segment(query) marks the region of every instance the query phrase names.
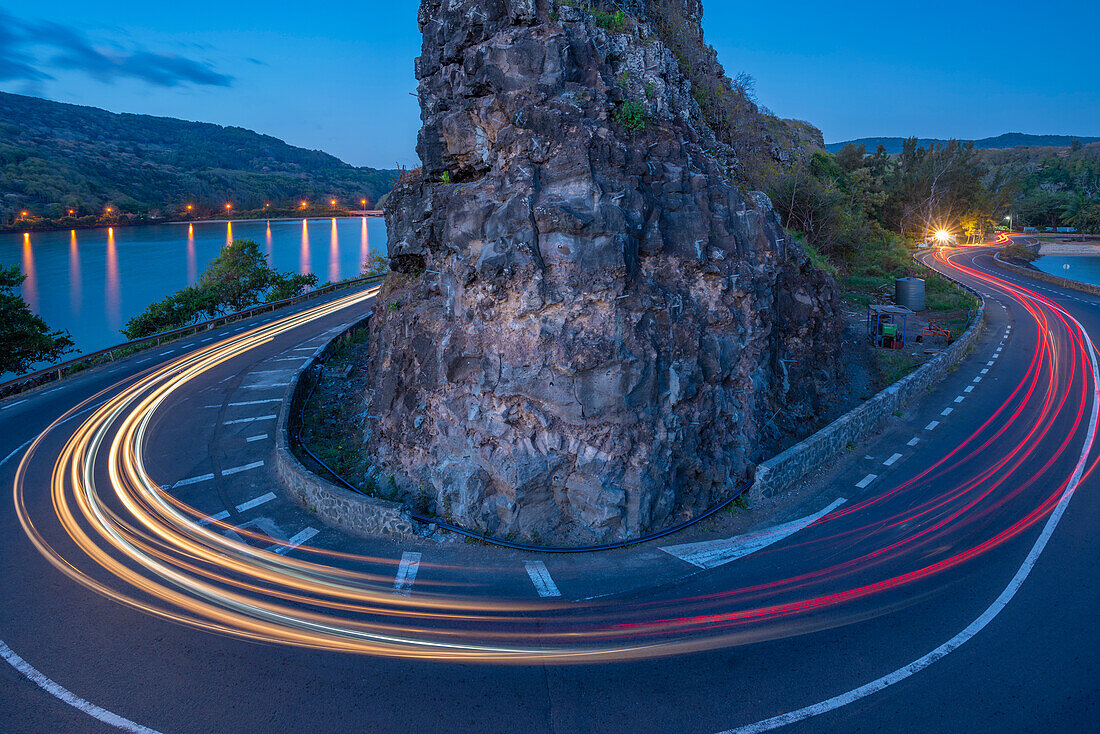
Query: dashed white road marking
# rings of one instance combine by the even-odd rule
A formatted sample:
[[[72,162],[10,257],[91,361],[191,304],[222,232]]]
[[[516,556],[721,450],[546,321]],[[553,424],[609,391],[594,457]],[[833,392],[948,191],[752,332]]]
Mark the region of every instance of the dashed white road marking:
[[[975,389],[975,385],[971,385],[964,388],[964,392],[966,393],[970,393]]]
[[[982,381],[982,377],[980,376],[978,376],[973,379],[974,384],[975,383],[979,383]]]
[[[991,367],[995,364],[994,363],[993,361],[989,361],[985,364],[987,364],[987,367]]]
[[[543,561],[526,561],[525,566],[526,570],[534,585],[538,594],[542,597],[560,597],[561,594]]]
[[[150,357],[144,359],[138,360],[134,363],[137,364],[141,364],[153,361],[154,358]]]
[[[207,517],[199,521],[198,525],[204,525],[208,524],[213,521],[221,521],[226,519],[230,516],[228,511],[222,511]]]
[[[913,447],[917,445],[920,441],[920,437],[914,437],[908,442],[907,443],[908,446]]]
[[[266,415],[257,417],[249,418],[236,419],[223,422],[223,425],[230,425],[248,423],[266,420],[272,420],[278,417],[275,415]]]
[[[421,557],[421,553],[417,552],[403,552],[401,560],[397,572],[393,588],[396,593],[406,595],[410,593],[417,574]]]
[[[236,510],[241,513],[242,513],[276,499],[276,494],[269,492],[265,494],[243,503],[236,506]]]
[[[267,383],[241,386],[241,389],[257,389],[280,388],[284,388],[290,385],[290,381],[285,382],[275,383]]]
[[[28,402],[28,399],[23,399],[2,407],[0,407],[0,410],[5,410],[27,402]]]
[[[881,691],[929,667],[960,647],[990,624],[1010,602],[1029,576],[1057,527],[1079,485],[1094,445],[1100,408],[1100,388],[1096,387],[1100,377],[1097,367],[1096,354],[1091,340],[1079,322],[1063,310],[1058,309],[1071,319],[1085,336],[1085,342],[1088,348],[1093,378],[1092,397],[1092,410],[1085,441],[1078,462],[1070,479],[1027,556],[1006,587],[982,614],[961,631],[929,653],[894,671],[844,693],[793,711],[728,730],[722,734],[757,734],[811,718],[842,707]]]
[[[868,475],[854,485],[859,488],[865,488],[878,477],[874,474],[868,474]]]
[[[895,463],[901,458],[902,458],[902,454],[896,453],[890,457],[883,462],[883,465],[887,466],[891,466]]]
[[[141,734],[157,734],[156,730],[145,727],[109,711],[77,696],[40,672],[24,660],[2,641],[0,641],[0,656],[20,673],[46,692],[73,707],[108,725],[130,732]]]
[[[938,421],[931,421],[925,428],[924,430],[930,431],[935,429],[941,423]]]
[[[953,412],[953,408],[949,407],[947,408],[946,408],[941,412],[941,416],[945,416],[944,417],[948,416]]]
[[[275,398],[271,399],[266,399],[241,402],[233,402],[225,404],[228,407],[236,407],[247,406],[271,403],[277,403],[282,402],[282,398]],[[218,408],[223,406],[216,404],[210,404],[203,407],[212,408]]]
[[[264,460],[254,462],[244,465],[221,470],[221,476],[228,476],[264,466]]]
[[[214,478],[214,474],[210,473],[204,475],[183,479],[173,483],[172,488],[187,486],[211,480]]]
[[[284,555],[312,538],[320,532],[316,529],[311,527],[307,527],[290,538],[285,545],[279,545],[271,546],[268,550],[274,550],[275,553]]]
[[[957,396],[954,400],[955,403],[961,403],[965,400],[965,396],[959,395],[961,396]]]
[[[206,343],[211,341],[215,338],[214,337],[210,337],[199,341],[201,342],[199,343]]]
[[[983,375],[988,374],[989,370],[988,368],[985,368],[981,370],[981,374]]]
[[[246,442],[253,442],[263,440],[268,438],[268,434],[264,433],[265,434],[260,434],[252,436],[246,438]]]
[[[283,362],[294,361],[299,362],[309,358],[306,356],[300,356],[298,357],[292,357],[276,358],[270,361]]]
[[[702,569],[711,569],[733,561],[758,551],[788,537],[809,526],[844,503],[845,498],[839,498],[817,513],[785,523],[743,535],[726,539],[689,543],[659,548],[660,550]]]

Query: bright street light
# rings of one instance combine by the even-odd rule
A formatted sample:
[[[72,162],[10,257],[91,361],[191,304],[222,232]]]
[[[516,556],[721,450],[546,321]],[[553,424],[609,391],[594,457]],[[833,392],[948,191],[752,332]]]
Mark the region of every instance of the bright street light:
[[[950,241],[951,237],[950,233],[947,231],[942,229],[935,232],[935,238],[939,243],[944,244]]]

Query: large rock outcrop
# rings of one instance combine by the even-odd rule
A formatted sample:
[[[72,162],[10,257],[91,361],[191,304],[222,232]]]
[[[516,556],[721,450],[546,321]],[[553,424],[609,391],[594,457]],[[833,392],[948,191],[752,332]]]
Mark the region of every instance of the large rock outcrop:
[[[418,18],[425,42],[416,66],[423,123],[418,149],[424,168],[403,178],[385,206],[392,269],[373,320],[368,446],[403,493],[431,503],[440,515],[489,534],[561,542],[630,537],[705,509],[751,478],[754,462],[783,435],[807,430],[824,407],[835,375],[837,292],[832,280],[813,267],[799,245],[786,238],[766,195],[740,192],[733,181],[738,150],[706,124],[680,62],[660,39],[650,6],[679,4],[686,30],[702,38],[699,0],[635,0],[621,16],[548,0],[422,0]]]

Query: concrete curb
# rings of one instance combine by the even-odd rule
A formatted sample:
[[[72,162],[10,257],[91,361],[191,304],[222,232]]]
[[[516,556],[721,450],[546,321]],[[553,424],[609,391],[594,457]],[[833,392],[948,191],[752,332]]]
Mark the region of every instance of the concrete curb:
[[[757,466],[754,483],[748,494],[750,502],[755,503],[781,494],[810,473],[829,464],[849,450],[849,446],[857,444],[879,430],[888,418],[942,377],[948,370],[962,360],[976,340],[984,321],[985,302],[980,293],[963,284],[957,283],[977,297],[979,302],[978,313],[972,324],[956,342],[908,375],[875,395],[859,406],[794,446]]]
[[[1046,283],[1094,295],[1100,296],[1100,286],[1093,285],[1052,275],[1041,271],[1021,267],[1007,262],[1000,259],[1000,253],[994,253],[994,262],[996,266],[1004,270],[1025,276]]]
[[[280,405],[274,448],[275,470],[290,498],[330,525],[357,535],[373,537],[382,536],[405,538],[413,535],[413,525],[401,505],[359,494],[329,482],[306,468],[290,450],[289,421],[312,386],[309,376],[316,374],[314,368],[324,364],[335,350],[356,332],[367,327],[369,320],[368,316],[348,327],[318,350],[294,375]]]

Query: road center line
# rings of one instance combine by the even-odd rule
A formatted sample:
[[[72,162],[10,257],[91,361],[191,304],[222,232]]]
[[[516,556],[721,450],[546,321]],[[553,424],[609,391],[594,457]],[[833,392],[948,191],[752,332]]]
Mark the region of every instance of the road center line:
[[[561,593],[551,576],[543,561],[526,561],[525,566],[526,570],[534,585],[538,593],[542,597],[560,597]]]
[[[274,550],[276,554],[284,555],[312,538],[320,532],[316,529],[311,527],[307,527],[293,536],[288,540],[286,545],[275,545],[270,547],[269,550]]]
[[[421,557],[421,553],[417,552],[403,552],[401,560],[397,572],[393,588],[396,593],[403,595],[407,595],[410,593],[417,574]]]
[[[276,494],[269,492],[265,494],[236,506],[236,510],[240,513],[242,513],[275,499],[276,499]]]
[[[883,465],[887,466],[891,466],[895,463],[901,458],[902,458],[902,454],[896,453],[890,457],[883,462]]]
[[[222,425],[230,425],[248,423],[266,420],[271,420],[276,419],[277,415],[268,415],[252,418],[245,418],[226,421]]]
[[[945,417],[950,415],[953,411],[953,408],[949,407],[947,408],[946,408],[941,412],[941,416]]]
[[[177,481],[172,486],[172,488],[187,486],[211,480],[215,477],[213,473],[206,474]]]
[[[264,466],[264,460],[259,460],[261,461],[254,462],[244,465],[222,470],[221,473],[222,476],[227,476]]]
[[[908,446],[913,447],[917,445],[920,441],[920,437],[914,437],[908,442],[907,443]]]
[[[931,421],[925,428],[924,430],[929,431],[933,430],[940,425],[940,421]]]
[[[857,482],[855,486],[862,489],[866,487],[878,477],[874,474],[868,474],[868,475],[858,482]]]

